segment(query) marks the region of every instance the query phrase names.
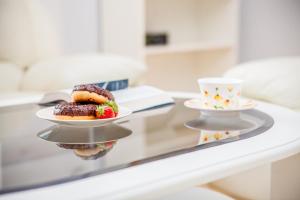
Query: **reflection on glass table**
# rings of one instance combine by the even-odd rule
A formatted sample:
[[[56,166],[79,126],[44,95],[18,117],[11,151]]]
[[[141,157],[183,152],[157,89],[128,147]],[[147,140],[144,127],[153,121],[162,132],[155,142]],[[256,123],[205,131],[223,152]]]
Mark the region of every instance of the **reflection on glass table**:
[[[221,140],[230,138],[234,138],[238,139],[239,134],[240,136],[240,132],[239,130],[229,131],[225,130],[221,131],[201,130],[203,131],[200,131],[200,136],[198,145],[199,144],[203,144],[212,142]]]
[[[57,146],[62,148],[67,149],[73,150],[74,154],[84,160],[95,160],[102,156],[106,155],[107,152],[111,150],[111,148],[115,145],[116,141],[110,141],[108,142],[99,143],[89,144],[69,144],[57,143]]]
[[[233,114],[231,113],[219,115],[206,115],[208,114],[201,115],[194,119],[186,122],[185,125],[188,128],[199,132],[199,145],[210,143],[214,143],[216,145],[221,142],[223,143],[230,142],[241,139],[257,135],[265,126],[271,126],[273,123],[272,119],[260,112],[255,110],[251,110],[247,111],[239,112]],[[265,120],[269,118],[269,120]]]
[[[94,160],[104,156],[107,152],[111,150],[118,140],[122,138],[127,137],[133,132],[130,130],[114,124],[111,124],[106,126],[91,128],[79,128],[60,126],[53,126],[44,130],[37,134],[41,138],[49,142],[57,143],[57,146],[66,149],[73,150],[74,154],[79,157],[85,160]]]
[[[76,180],[109,172],[181,154],[213,147],[236,141],[235,137],[231,138],[223,138],[217,141],[210,141],[206,143],[198,143],[201,138],[201,131],[197,127],[192,129],[185,126],[187,122],[201,119],[201,115],[199,111],[186,108],[183,104],[184,100],[176,100],[176,105],[141,112],[132,114],[124,121],[106,128],[78,128],[54,126],[54,124],[40,119],[35,116],[35,112],[42,107],[32,104],[0,108],[0,121],[1,133],[0,137],[1,147],[1,168],[2,182],[0,193],[5,193],[35,188]],[[271,127],[273,123],[272,118],[265,114],[256,110],[241,112],[241,118],[249,121],[254,127],[242,131],[237,139],[245,139],[262,133]],[[82,148],[87,146],[95,148],[88,153],[94,154],[88,158],[98,158],[94,160],[83,160],[74,155],[74,150],[69,150],[78,147]],[[113,142],[102,149],[102,153],[97,154],[98,150],[98,143]],[[75,153],[82,155],[81,149]],[[56,144],[60,146],[65,148],[59,148]],[[80,146],[71,146],[75,144]]]

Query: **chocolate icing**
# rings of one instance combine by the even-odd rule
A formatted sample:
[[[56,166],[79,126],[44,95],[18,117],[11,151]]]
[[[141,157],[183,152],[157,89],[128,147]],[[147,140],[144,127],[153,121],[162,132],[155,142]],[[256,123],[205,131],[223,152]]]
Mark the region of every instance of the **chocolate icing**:
[[[111,146],[104,148],[97,148],[99,146],[96,144],[61,144],[59,143],[56,145],[62,148],[69,149],[73,149],[75,154],[76,155],[81,158],[85,160],[94,160],[105,155],[113,146]],[[77,153],[76,154],[76,150],[80,150],[82,151],[90,149],[93,149],[96,148],[98,149],[99,152],[96,152],[96,154],[85,155],[81,155]]]
[[[59,143],[56,145],[62,148],[69,149],[83,149],[96,148],[97,146],[97,144],[67,144]]]
[[[58,146],[62,148],[69,149],[86,149],[95,148],[99,146],[100,145],[104,145],[103,149],[109,149],[117,142],[113,141],[110,141],[108,142],[111,145],[107,146],[106,145],[107,143],[105,142],[101,143],[87,144],[71,144],[57,143],[57,147]]]
[[[81,84],[83,85],[78,85],[74,86],[73,91],[73,92],[76,91],[84,91],[93,92],[103,96],[109,99],[110,100],[114,100],[114,99],[113,95],[109,91],[102,88],[94,84]]]
[[[62,104],[57,104],[54,109],[54,115],[58,115],[75,116],[95,116],[96,114],[96,105],[92,104],[86,104],[86,105],[75,103],[64,103]]]

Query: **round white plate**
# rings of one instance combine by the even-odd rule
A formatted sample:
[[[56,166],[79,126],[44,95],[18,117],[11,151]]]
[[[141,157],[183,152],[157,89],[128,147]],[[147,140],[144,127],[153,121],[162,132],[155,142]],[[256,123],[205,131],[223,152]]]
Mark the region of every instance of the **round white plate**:
[[[205,112],[219,112],[217,113],[224,112],[238,112],[255,108],[257,104],[252,100],[246,99],[241,99],[240,101],[240,105],[238,108],[232,109],[221,109],[215,110],[217,109],[207,108],[202,106],[202,101],[199,99],[192,99],[185,101],[184,104],[186,107],[199,110]]]
[[[53,113],[54,106],[52,107],[50,107],[39,110],[36,114],[36,116],[42,119],[44,119],[58,124],[71,126],[82,127],[95,127],[102,126],[104,125],[112,122],[130,115],[132,112],[131,110],[125,107],[119,106],[119,112],[117,117],[113,118],[102,119],[88,120],[62,120],[56,119],[54,114]]]

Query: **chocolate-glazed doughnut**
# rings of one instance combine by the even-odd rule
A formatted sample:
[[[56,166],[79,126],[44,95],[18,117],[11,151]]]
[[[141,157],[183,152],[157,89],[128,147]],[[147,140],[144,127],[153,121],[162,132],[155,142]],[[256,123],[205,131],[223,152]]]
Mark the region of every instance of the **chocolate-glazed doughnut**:
[[[108,101],[113,101],[114,99],[113,95],[107,90],[104,89],[94,84],[86,84],[82,85],[78,85],[74,86],[73,90],[72,95],[73,102],[78,102],[93,103],[102,104]]]
[[[64,104],[59,104],[54,107],[54,109],[53,113],[57,119],[66,120],[84,120],[95,119],[96,117],[96,105],[92,104],[87,104],[69,103],[62,103]]]
[[[89,144],[66,144],[58,143],[57,146],[67,149],[73,149],[74,153],[79,157],[86,160],[93,160],[103,156],[109,151],[111,150],[114,145],[115,145],[116,141],[106,141],[108,142]]]
[[[58,146],[62,148],[69,149],[82,149],[93,148],[97,147],[97,144],[69,144],[57,143],[57,147]]]

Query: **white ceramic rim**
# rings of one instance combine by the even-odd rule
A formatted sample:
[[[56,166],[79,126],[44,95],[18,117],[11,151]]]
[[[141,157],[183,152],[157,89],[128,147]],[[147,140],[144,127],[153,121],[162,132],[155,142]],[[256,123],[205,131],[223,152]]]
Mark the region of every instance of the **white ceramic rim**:
[[[205,84],[208,85],[208,84],[211,85],[238,85],[243,83],[244,81],[239,79],[231,78],[215,77],[211,77],[207,78],[199,78],[197,81],[199,85]]]
[[[43,108],[36,112],[36,116],[42,119],[50,121],[57,123],[65,123],[63,122],[70,124],[78,124],[85,123],[89,124],[94,123],[103,123],[117,120],[132,114],[132,110],[126,107],[118,105],[119,109],[119,113],[117,117],[111,118],[100,119],[82,120],[63,120],[55,118],[55,117],[53,114],[53,112],[54,106],[50,107]]]
[[[212,112],[217,113],[235,112],[238,112],[246,110],[254,109],[257,105],[257,104],[254,100],[241,98],[240,101],[241,104],[237,108],[223,109],[216,109],[203,107],[201,103],[201,99],[195,98],[197,99],[192,99],[186,100],[183,105],[189,108],[198,110],[203,112],[212,113]],[[196,106],[192,104],[191,103],[191,102],[195,102],[199,105]],[[251,102],[249,103],[251,104],[246,104],[247,101]]]

